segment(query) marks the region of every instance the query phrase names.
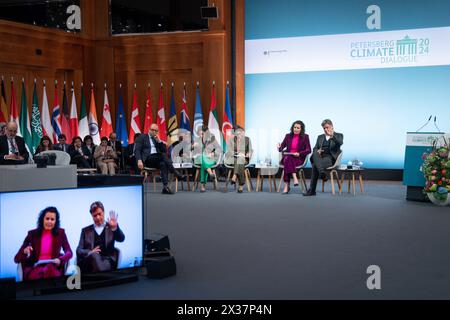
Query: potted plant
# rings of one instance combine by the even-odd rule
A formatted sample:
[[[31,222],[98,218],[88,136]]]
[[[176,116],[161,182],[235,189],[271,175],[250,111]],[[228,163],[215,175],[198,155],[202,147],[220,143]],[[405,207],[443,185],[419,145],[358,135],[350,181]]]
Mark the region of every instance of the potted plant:
[[[449,153],[450,149],[446,140],[444,138],[445,145],[440,147],[436,147],[436,142],[433,143],[433,147],[430,153],[425,153],[423,156],[424,163],[422,169],[426,180],[426,184],[424,190],[431,202],[437,205],[443,206],[450,205],[450,198],[449,194],[450,190],[450,164]]]

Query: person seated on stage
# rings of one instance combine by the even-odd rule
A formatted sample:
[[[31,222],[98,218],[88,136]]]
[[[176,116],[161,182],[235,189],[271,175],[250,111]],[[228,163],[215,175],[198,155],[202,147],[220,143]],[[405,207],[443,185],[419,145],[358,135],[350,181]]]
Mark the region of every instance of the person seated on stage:
[[[290,190],[290,179],[293,178],[294,186],[298,186],[297,167],[303,164],[307,155],[311,153],[311,149],[309,137],[305,132],[305,124],[299,120],[293,123],[291,127],[290,133],[287,133],[282,143],[277,145],[279,152],[283,152],[283,156],[281,162],[284,167],[284,174],[283,179],[285,183],[283,194],[288,194]]]
[[[39,146],[38,146],[34,155],[37,155],[42,152],[45,151],[53,150],[53,145],[51,139],[47,136],[43,136],[40,141]]]
[[[311,157],[312,171],[311,181],[309,190],[303,196],[312,196],[316,195],[316,188],[319,177],[325,181],[327,180],[325,169],[332,166],[341,152],[340,148],[343,143],[343,134],[334,132],[332,120],[326,119],[321,124],[324,131],[324,134],[319,135]]]
[[[8,125],[4,122],[0,122],[0,136],[2,136],[6,134],[6,125]]]
[[[136,133],[134,136],[134,143],[130,144],[126,147],[126,155],[125,159],[126,165],[130,166],[132,169],[134,174],[139,174],[139,170],[137,165],[137,161],[135,155],[135,142],[141,134],[142,133]]]
[[[98,168],[101,170],[102,174],[107,174],[114,175],[117,165],[114,160],[117,159],[117,154],[113,151],[112,147],[108,145],[108,137],[101,137],[101,144],[95,148],[94,157]]]
[[[116,152],[118,158],[116,160],[116,164],[117,164],[119,168],[121,168],[121,164],[123,164],[123,149],[121,141],[118,141],[117,138],[117,134],[114,132],[112,132],[109,136],[109,143],[114,151]]]
[[[105,210],[102,202],[96,201],[90,205],[90,213],[94,223],[82,229],[78,246],[76,251],[77,257],[77,264],[80,268],[81,272],[89,273],[93,273],[113,270],[117,269],[118,259],[118,253],[115,247],[115,242],[124,242],[125,236],[118,224],[118,215],[113,211],[109,211],[109,219],[105,222]]]
[[[94,155],[95,149],[97,146],[93,143],[93,139],[92,136],[88,135],[86,135],[83,140],[83,144],[86,148],[87,154],[90,159],[91,159],[90,164],[92,168],[94,168],[96,167],[94,163]]]
[[[41,211],[39,215],[36,229],[29,231],[21,247],[14,258],[15,263],[22,263],[23,279],[27,280],[45,279],[64,276],[65,270],[65,266],[72,257],[73,254],[64,229],[60,227],[60,215],[56,207],[47,207]],[[61,248],[65,252],[61,255]]]
[[[92,156],[86,146],[83,145],[81,137],[77,136],[75,138],[74,136],[72,143],[69,148],[69,152],[71,159],[70,163],[72,164],[76,164],[78,169],[79,168],[91,168],[90,162],[91,164],[92,160]]]
[[[239,185],[237,192],[242,194],[243,190],[243,186],[245,185],[245,167],[249,162],[252,156],[253,151],[250,138],[245,135],[245,131],[241,126],[237,126],[234,130],[234,135],[227,144],[227,151],[225,157],[225,161],[229,164],[234,166],[233,175],[231,181],[233,185],[238,181]]]
[[[67,153],[69,153],[69,149],[70,145],[66,143],[66,136],[65,134],[62,134],[58,135],[58,143],[53,145],[53,149],[56,150],[63,151]]]
[[[200,175],[201,193],[206,191],[205,187],[207,182],[208,175],[213,179],[217,179],[212,169],[217,163],[219,156],[218,156],[222,151],[222,149],[215,137],[209,130],[209,129],[205,124],[199,129],[198,134],[199,138],[194,139],[193,147],[194,149],[194,156],[196,160],[196,163],[201,163],[200,171]]]
[[[7,124],[6,129],[6,134],[0,137],[0,164],[3,165],[24,164],[28,163],[29,154],[26,148],[24,139],[21,137],[16,135],[18,130],[17,123],[12,121]]]
[[[167,155],[167,150],[166,143],[159,138],[158,134],[159,130],[157,124],[152,124],[150,128],[149,134],[141,134],[135,142],[135,156],[137,161],[137,165],[140,171],[145,167],[156,168],[160,170],[163,187],[162,193],[165,194],[174,194],[173,193],[168,186],[168,176],[169,172],[175,175],[179,180],[184,180],[185,176],[177,172],[173,166],[172,162]]]

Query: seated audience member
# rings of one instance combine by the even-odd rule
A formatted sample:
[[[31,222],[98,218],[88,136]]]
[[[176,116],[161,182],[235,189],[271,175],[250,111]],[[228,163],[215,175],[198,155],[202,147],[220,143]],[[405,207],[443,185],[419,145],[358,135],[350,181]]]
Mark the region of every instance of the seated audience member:
[[[117,156],[116,163],[117,164],[119,168],[123,167],[123,149],[121,141],[117,140],[117,134],[114,132],[112,132],[109,136],[109,143],[111,146],[114,152],[116,152]]]
[[[90,135],[86,135],[83,140],[84,147],[85,145],[86,147],[86,151],[88,152],[88,156],[91,160],[90,164],[92,168],[95,168],[94,157],[95,148],[97,147],[93,142],[93,140],[91,136]]]
[[[0,122],[0,136],[2,136],[6,134],[6,125],[8,125],[4,122]]]
[[[58,143],[53,145],[53,149],[56,150],[63,151],[67,153],[69,153],[69,149],[70,145],[66,143],[66,135],[64,134],[60,134],[58,137]]]
[[[174,168],[172,162],[167,155],[167,150],[165,142],[161,141],[158,135],[159,130],[157,124],[152,124],[150,128],[149,134],[141,134],[135,142],[135,156],[139,170],[143,170],[144,166],[159,169],[161,173],[161,178],[163,185],[162,193],[165,194],[174,194],[173,193],[168,186],[168,176],[169,172],[174,174],[179,179],[183,180],[185,177],[177,172]]]
[[[63,276],[65,271],[65,267],[67,263],[72,257],[72,252],[64,229],[60,228],[60,215],[56,207],[48,207],[41,211],[39,215],[36,229],[29,231],[21,247],[14,258],[15,263],[22,263],[23,279],[27,280],[45,279]],[[63,249],[64,254],[60,253]]]
[[[134,136],[134,143],[130,144],[126,147],[126,151],[123,153],[126,153],[125,159],[126,165],[130,166],[132,169],[134,174],[138,174],[139,172],[139,170],[137,166],[137,161],[135,155],[135,142],[141,135],[141,133],[136,133]]]
[[[40,141],[40,143],[36,150],[35,155],[36,155],[44,151],[54,150],[53,149],[53,145],[50,138],[47,136],[43,136]]]
[[[243,187],[245,184],[245,167],[249,162],[251,158],[253,152],[250,138],[245,135],[245,131],[241,126],[236,126],[234,133],[234,137],[231,138],[227,145],[227,150],[225,158],[227,163],[234,166],[233,175],[231,180],[231,184],[239,183],[238,193],[243,193]]]
[[[0,165],[24,164],[28,163],[29,154],[26,148],[24,139],[21,137],[16,135],[17,133],[17,124],[14,122],[9,122],[6,127],[6,134],[0,137]]]
[[[114,175],[117,166],[114,159],[117,159],[117,154],[113,150],[111,146],[108,146],[108,137],[101,137],[101,144],[95,148],[94,157],[98,168],[100,169],[102,174],[107,174]]]
[[[90,205],[90,213],[94,223],[82,229],[78,246],[76,251],[77,257],[77,263],[81,271],[87,273],[91,272],[93,273],[113,270],[117,269],[118,258],[115,246],[115,242],[124,242],[125,236],[118,224],[118,216],[114,211],[110,211],[108,221],[105,221],[104,207],[101,201],[96,201]]]
[[[319,135],[311,157],[312,171],[310,189],[303,196],[312,196],[316,195],[316,188],[318,179],[322,178],[325,182],[327,178],[325,169],[332,166],[341,152],[340,148],[343,143],[343,134],[335,132],[334,131],[332,120],[326,119],[321,124],[324,131],[324,134]]]
[[[92,156],[86,146],[85,147],[82,143],[81,137],[77,136],[75,137],[74,137],[71,146],[70,144],[69,152],[71,159],[70,163],[72,164],[76,164],[78,169],[79,168],[91,168]]]
[[[299,120],[293,123],[291,127],[290,133],[287,133],[282,143],[277,145],[279,152],[283,152],[282,163],[284,167],[284,174],[283,179],[285,183],[283,194],[288,194],[290,190],[290,179],[293,178],[294,186],[298,186],[297,167],[303,164],[307,155],[311,153],[311,149],[309,137],[305,132],[305,124]]]
[[[198,132],[199,138],[194,140],[194,157],[196,157],[196,162],[200,161],[201,166],[200,169],[200,175],[201,193],[206,191],[205,187],[208,179],[208,175],[213,179],[217,178],[211,169],[216,165],[218,159],[217,155],[222,152],[221,147],[215,138],[215,136],[211,133],[206,125],[203,125]]]

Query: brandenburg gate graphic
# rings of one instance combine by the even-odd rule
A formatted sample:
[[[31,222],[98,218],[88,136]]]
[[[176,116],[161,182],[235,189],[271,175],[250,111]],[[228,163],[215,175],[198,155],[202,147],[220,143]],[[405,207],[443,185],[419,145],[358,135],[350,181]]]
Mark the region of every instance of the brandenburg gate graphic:
[[[416,39],[410,39],[407,35],[404,39],[400,40],[397,41],[397,55],[413,55],[417,54],[417,46],[418,40]]]

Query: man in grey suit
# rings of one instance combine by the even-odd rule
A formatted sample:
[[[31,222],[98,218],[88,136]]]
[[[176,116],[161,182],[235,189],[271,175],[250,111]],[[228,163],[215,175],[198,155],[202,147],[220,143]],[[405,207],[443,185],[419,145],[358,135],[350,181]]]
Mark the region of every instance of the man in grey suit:
[[[185,177],[177,172],[174,168],[172,162],[167,155],[167,150],[165,142],[161,141],[158,135],[158,125],[152,123],[149,134],[142,134],[135,142],[135,157],[137,161],[137,166],[141,171],[146,165],[146,167],[159,169],[161,173],[161,178],[163,185],[162,193],[165,194],[174,194],[173,193],[168,186],[168,172],[173,173],[180,180],[184,180]]]
[[[76,251],[77,255],[77,264],[82,272],[90,273],[91,272],[95,273],[100,272],[114,270],[118,267],[118,252],[115,246],[115,241],[122,242],[126,239],[124,234],[118,225],[118,216],[114,211],[110,211],[109,221],[105,221],[104,212],[104,206],[99,200],[91,204],[90,209],[94,224],[82,229],[79,244]]]
[[[316,188],[319,177],[325,181],[327,180],[325,169],[332,166],[341,152],[342,152],[340,148],[343,143],[343,134],[334,132],[332,120],[326,119],[321,124],[324,131],[324,134],[318,136],[316,144],[313,150],[313,153],[311,157],[312,169],[310,188],[307,192],[302,195],[307,196],[312,196],[316,195]]]

